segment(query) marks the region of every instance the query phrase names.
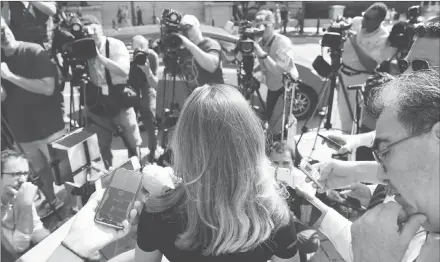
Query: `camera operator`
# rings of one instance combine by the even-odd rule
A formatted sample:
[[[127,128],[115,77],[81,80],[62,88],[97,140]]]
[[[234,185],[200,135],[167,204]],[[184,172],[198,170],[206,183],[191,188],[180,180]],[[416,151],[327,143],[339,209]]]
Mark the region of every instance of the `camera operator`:
[[[142,142],[134,108],[122,104],[122,101],[118,101],[119,95],[116,90],[122,86],[127,84],[130,65],[130,59],[128,50],[124,43],[117,39],[110,37],[106,37],[103,33],[103,29],[101,24],[97,18],[91,15],[80,17],[84,26],[84,30],[95,42],[98,55],[87,62],[90,79],[86,92],[87,95],[92,101],[90,88],[98,89],[95,99],[102,98],[106,100],[93,101],[86,106],[87,115],[91,120],[86,129],[91,132],[97,134],[101,153],[107,168],[112,165],[112,159],[111,144],[114,130],[122,127],[122,135],[129,152],[129,156],[137,155],[140,159],[140,146]],[[112,86],[107,82],[106,70],[108,70]],[[106,54],[106,48],[107,42],[109,47],[109,54]],[[100,101],[107,102],[104,106]]]
[[[65,134],[65,128],[62,115],[62,105],[63,98],[60,90],[54,86],[58,76],[56,66],[50,60],[48,54],[39,44],[17,41],[2,17],[1,22],[1,48],[5,55],[2,59],[1,68],[2,85],[7,98],[3,102],[5,117],[16,140],[23,147],[37,174],[42,180],[46,200],[39,211],[40,217],[44,218],[53,212],[46,203],[50,203],[58,209],[63,206],[63,202],[57,199],[54,192],[52,171],[48,164],[49,155],[47,144]]]
[[[396,53],[396,49],[390,46],[388,42],[389,31],[384,27],[383,22],[387,13],[387,6],[382,3],[374,3],[363,13],[363,17],[355,17],[353,20],[352,31],[349,35],[349,39],[345,42],[343,47],[344,51],[342,57],[343,64],[351,68],[357,73],[352,76],[343,74],[342,75],[345,86],[363,84],[366,80],[373,72],[376,67],[384,61],[389,59]],[[347,133],[351,132],[353,120],[349,112],[348,105],[342,92],[339,88],[337,98],[337,102],[338,106],[335,111],[332,117],[337,125],[343,132]],[[352,112],[355,112],[356,100],[356,92],[352,91],[347,91]],[[374,128],[374,121],[368,115],[364,114],[363,123],[370,129]]]
[[[151,164],[153,162],[157,144],[157,140],[155,132],[156,116],[156,101],[157,93],[156,89],[158,82],[157,72],[159,67],[159,59],[157,53],[151,49],[148,48],[148,40],[140,35],[138,35],[132,38],[132,45],[134,52],[133,60],[130,65],[129,82],[131,86],[135,88],[140,96],[140,104],[135,107],[139,111],[143,124],[147,131],[149,153],[148,160]]]
[[[18,41],[22,41],[36,43],[42,45],[46,50],[50,50],[52,37],[53,23],[52,17],[57,13],[57,4],[53,1],[8,1],[9,10],[7,20],[9,17],[9,26]]]
[[[255,42],[255,52],[259,60],[263,77],[265,80],[264,82],[268,88],[266,104],[265,120],[269,121],[273,113],[274,108],[279,97],[284,94],[283,81],[283,73],[287,72],[290,73],[293,78],[298,79],[298,73],[293,58],[293,47],[290,39],[282,35],[275,31],[275,16],[270,10],[261,10],[256,15],[256,28],[264,30],[261,41]]]
[[[27,160],[24,156],[17,152],[10,150],[6,150],[1,152],[1,190],[2,188],[1,202],[2,234],[6,243],[1,243],[6,246],[11,256],[15,256],[27,250],[31,244],[35,244],[39,242],[49,235],[49,231],[45,229],[36,211],[34,200],[38,190],[36,186],[26,180],[30,172]],[[7,255],[2,252],[2,256]]]
[[[196,77],[196,86],[199,87],[207,84],[224,83],[221,59],[221,54],[222,50],[220,44],[216,41],[210,38],[203,36],[200,28],[200,24],[198,20],[195,16],[187,14],[183,16],[180,25],[181,33],[173,33],[182,39],[183,45],[193,56],[189,58],[193,64],[192,68],[196,72],[193,72]]]

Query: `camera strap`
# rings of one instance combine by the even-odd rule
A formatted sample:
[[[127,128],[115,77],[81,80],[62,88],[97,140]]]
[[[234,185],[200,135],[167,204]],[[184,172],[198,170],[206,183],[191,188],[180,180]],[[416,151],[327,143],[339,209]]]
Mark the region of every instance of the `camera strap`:
[[[109,95],[110,93],[110,87],[111,89],[113,85],[112,82],[111,76],[109,71],[106,67],[105,70],[106,81],[109,89]],[[110,54],[109,41],[107,37],[106,42],[106,57],[109,58]]]

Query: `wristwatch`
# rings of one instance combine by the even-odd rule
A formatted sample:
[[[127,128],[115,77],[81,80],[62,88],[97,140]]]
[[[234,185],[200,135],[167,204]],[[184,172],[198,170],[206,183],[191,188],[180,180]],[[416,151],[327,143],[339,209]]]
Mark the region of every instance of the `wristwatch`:
[[[268,56],[268,55],[266,52],[265,54],[259,57],[261,60],[262,58],[262,60],[267,58]]]

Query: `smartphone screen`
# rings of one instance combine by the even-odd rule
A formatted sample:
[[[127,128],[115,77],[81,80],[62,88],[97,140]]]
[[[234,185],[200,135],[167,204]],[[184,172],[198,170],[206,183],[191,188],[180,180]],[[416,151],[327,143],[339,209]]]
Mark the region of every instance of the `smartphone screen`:
[[[134,203],[137,194],[140,188],[142,177],[140,173],[120,168],[115,171],[109,186],[106,190],[95,217],[95,221],[106,225],[118,228],[122,228],[122,222],[127,219],[130,211]]]

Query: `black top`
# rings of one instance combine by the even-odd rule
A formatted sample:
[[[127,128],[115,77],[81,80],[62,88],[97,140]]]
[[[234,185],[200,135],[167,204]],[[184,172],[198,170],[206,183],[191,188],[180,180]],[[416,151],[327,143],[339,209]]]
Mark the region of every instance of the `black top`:
[[[171,262],[242,262],[246,261],[259,262],[267,262],[274,255],[285,259],[294,257],[297,251],[296,243],[297,239],[294,222],[291,218],[289,224],[281,228],[267,240],[257,248],[251,251],[218,256],[203,256],[201,250],[187,251],[178,250],[175,246],[175,242],[179,233],[182,233],[185,226],[183,216],[175,212],[167,211],[160,213],[149,213],[143,210],[140,216],[140,221],[137,231],[137,243],[140,249],[146,252],[150,252],[158,250]]]
[[[198,47],[206,53],[214,54],[219,56],[219,64],[216,70],[212,73],[206,70],[198,64],[192,55],[186,56],[182,62],[182,72],[184,76],[188,86],[193,89],[202,86],[206,84],[222,84],[224,83],[221,60],[221,54],[222,50],[219,43],[211,38],[205,37],[203,41],[198,44]]]
[[[6,99],[2,103],[4,106],[6,119],[9,123],[10,127],[16,138],[21,143],[34,141],[44,139],[64,128],[64,122],[62,116],[62,105],[63,99],[60,88],[55,87],[53,94],[49,96],[28,91],[21,87],[9,81],[2,79],[1,83],[6,93]],[[2,57],[3,61],[7,64],[11,72],[19,76],[29,79],[42,79],[48,77],[54,77],[56,82],[58,77],[55,63],[51,63],[48,53],[40,45],[21,41],[15,52],[9,56]]]

